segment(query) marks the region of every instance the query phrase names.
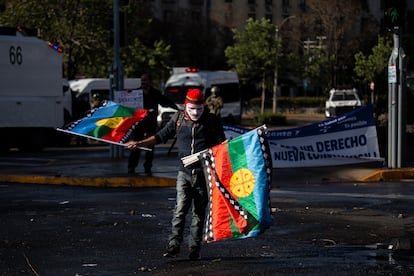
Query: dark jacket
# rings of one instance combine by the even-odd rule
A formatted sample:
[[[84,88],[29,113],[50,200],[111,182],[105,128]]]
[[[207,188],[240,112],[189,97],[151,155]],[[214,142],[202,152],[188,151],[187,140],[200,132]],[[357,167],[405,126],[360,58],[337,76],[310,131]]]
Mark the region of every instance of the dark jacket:
[[[134,140],[139,140],[150,136],[156,133],[157,127],[158,105],[165,107],[170,107],[178,110],[178,107],[168,98],[164,95],[157,89],[151,86],[149,89],[149,93],[143,95],[144,109],[150,110],[149,114],[145,120],[141,125],[142,127],[136,129],[133,134]]]
[[[198,152],[204,150],[220,143],[226,140],[222,125],[218,117],[212,114],[206,108],[197,123],[185,117],[183,111],[176,112],[165,126],[155,134],[157,144],[161,143],[165,143],[172,138],[177,137],[177,141],[178,155],[180,159],[180,170],[190,174],[192,169],[195,169],[195,173],[202,172],[200,161],[186,168],[182,165],[181,158]]]
[[[159,115],[158,114],[158,105],[160,105],[164,107],[169,107],[173,108],[177,110],[178,109],[174,102],[172,101],[160,92],[160,90],[153,88],[155,87],[150,87],[149,90],[148,94],[143,93],[144,109],[153,109],[155,112],[155,116]]]

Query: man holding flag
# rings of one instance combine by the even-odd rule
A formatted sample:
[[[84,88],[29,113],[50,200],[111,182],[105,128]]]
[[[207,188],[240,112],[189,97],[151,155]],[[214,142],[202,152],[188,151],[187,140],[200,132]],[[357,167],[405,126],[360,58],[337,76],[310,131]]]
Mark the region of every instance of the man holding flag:
[[[165,143],[172,138],[177,137],[178,154],[180,158],[205,150],[223,142],[226,140],[222,126],[218,118],[212,114],[205,108],[204,95],[202,91],[198,89],[190,89],[187,93],[183,111],[175,113],[165,127],[152,136],[140,141],[132,141],[128,143],[128,149],[135,150],[141,147],[151,147],[162,142]],[[199,259],[199,255],[205,221],[206,209],[208,201],[206,182],[202,166],[199,161],[186,167],[180,162],[181,165],[178,172],[176,185],[177,197],[172,222],[172,231],[167,243],[167,252],[163,255],[166,257],[175,257],[179,252],[183,238],[186,216],[192,204],[192,218],[189,241],[189,260],[195,260]]]
[[[182,243],[186,216],[193,204],[192,221],[189,240],[190,260],[198,260],[204,223],[206,221],[205,242],[251,237],[263,233],[273,222],[270,210],[269,192],[271,180],[272,164],[265,125],[247,132],[227,142],[219,118],[204,108],[204,94],[198,89],[190,89],[187,94],[183,111],[177,112],[163,129],[150,137],[140,141],[126,142],[133,131],[143,131],[151,115],[147,110],[122,106],[114,102],[108,101],[102,107],[92,110],[88,116],[70,124],[59,131],[92,138],[101,141],[127,147],[131,150],[148,148],[177,136],[179,156],[182,162],[177,177],[176,187],[177,193],[176,204],[172,221],[172,230],[164,256],[173,257],[178,254]],[[205,218],[208,199],[208,219]]]

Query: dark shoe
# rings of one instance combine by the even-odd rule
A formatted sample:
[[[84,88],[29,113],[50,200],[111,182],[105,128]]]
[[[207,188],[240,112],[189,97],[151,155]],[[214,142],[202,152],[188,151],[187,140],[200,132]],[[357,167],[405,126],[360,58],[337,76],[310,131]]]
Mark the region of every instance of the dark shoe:
[[[175,256],[179,253],[180,249],[179,246],[175,245],[168,245],[167,248],[167,252],[163,254],[164,257],[168,257],[172,258],[173,257],[177,257]]]
[[[128,174],[135,174],[135,170],[133,169],[128,169]]]
[[[190,252],[188,258],[189,256],[189,259],[193,261],[201,259],[200,258],[199,249],[193,248],[189,250],[191,251]]]
[[[144,174],[149,177],[153,176],[152,175],[152,171],[150,170],[145,170]]]

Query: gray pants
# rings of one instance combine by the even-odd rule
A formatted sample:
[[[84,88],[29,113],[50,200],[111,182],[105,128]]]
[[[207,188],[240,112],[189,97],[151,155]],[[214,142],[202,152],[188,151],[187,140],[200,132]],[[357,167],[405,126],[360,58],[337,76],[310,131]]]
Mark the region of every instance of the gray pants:
[[[177,195],[175,208],[172,221],[172,232],[169,238],[169,245],[174,245],[178,246],[182,243],[186,216],[191,206],[193,205],[192,214],[192,218],[189,241],[189,248],[199,250],[202,239],[203,229],[205,222],[206,208],[208,200],[206,184],[204,174],[201,172],[191,176],[179,170],[177,177],[176,187]]]

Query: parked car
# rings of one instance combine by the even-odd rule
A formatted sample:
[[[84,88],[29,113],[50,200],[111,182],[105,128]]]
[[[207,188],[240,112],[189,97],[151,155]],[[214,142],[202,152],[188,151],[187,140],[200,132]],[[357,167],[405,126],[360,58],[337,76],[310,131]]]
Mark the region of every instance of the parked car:
[[[356,89],[331,89],[329,93],[329,97],[325,104],[325,117],[330,118],[335,117],[351,111],[361,106],[362,105],[362,101]]]

